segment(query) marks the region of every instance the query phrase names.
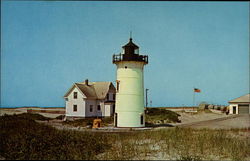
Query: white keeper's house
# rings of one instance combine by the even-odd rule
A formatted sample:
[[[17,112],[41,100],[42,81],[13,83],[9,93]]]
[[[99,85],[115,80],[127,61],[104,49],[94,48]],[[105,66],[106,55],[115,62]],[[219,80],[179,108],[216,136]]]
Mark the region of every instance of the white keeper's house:
[[[250,114],[250,94],[245,94],[247,95],[244,95],[240,97],[234,99],[228,102],[229,104],[229,114]]]
[[[64,96],[66,103],[66,118],[79,118],[84,117],[82,118],[89,117],[108,117],[113,115],[115,110],[115,98],[116,90],[112,82],[90,82],[86,79],[84,82],[76,83],[74,83]]]

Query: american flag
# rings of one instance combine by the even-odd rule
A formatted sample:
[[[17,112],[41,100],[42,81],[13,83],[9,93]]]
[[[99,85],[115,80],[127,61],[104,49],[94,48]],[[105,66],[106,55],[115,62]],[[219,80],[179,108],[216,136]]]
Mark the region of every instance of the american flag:
[[[197,88],[194,88],[194,92],[201,92],[201,90]]]

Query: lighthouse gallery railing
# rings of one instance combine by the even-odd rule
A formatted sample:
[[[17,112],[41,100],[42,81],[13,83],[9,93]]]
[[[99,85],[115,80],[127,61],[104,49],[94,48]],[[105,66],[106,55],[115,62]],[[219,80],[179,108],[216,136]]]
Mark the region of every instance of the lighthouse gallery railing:
[[[122,53],[115,55],[114,53],[113,58],[113,63],[121,61],[141,61],[146,63],[147,65],[148,63],[148,56],[146,55],[141,55],[137,54],[129,55],[121,54]]]

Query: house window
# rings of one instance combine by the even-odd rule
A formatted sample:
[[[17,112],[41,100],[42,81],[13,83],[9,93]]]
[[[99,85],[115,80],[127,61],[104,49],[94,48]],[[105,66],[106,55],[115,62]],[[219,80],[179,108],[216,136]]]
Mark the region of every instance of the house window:
[[[77,92],[74,92],[74,99],[77,99]]]
[[[115,96],[117,95],[113,94],[113,100],[115,100]]]
[[[143,125],[144,120],[143,119],[143,115],[141,115],[141,125]]]
[[[118,79],[116,82],[117,87],[116,88],[118,93],[119,91],[120,81]]]
[[[109,100],[109,93],[107,93],[107,100]]]
[[[101,110],[101,106],[99,104],[97,107],[98,112],[99,111]]]
[[[90,112],[94,111],[93,110],[93,105],[90,105]]]
[[[73,105],[73,111],[76,112],[77,110],[77,105]]]

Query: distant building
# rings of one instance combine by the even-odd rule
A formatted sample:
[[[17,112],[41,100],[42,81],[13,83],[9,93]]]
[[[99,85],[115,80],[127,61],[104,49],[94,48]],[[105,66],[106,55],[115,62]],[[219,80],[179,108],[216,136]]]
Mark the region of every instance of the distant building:
[[[115,110],[115,98],[116,90],[112,82],[88,82],[88,80],[85,80],[85,82],[78,83],[74,83],[64,96],[66,103],[66,118],[87,117],[104,117],[113,115],[113,114]]]
[[[223,105],[218,105],[203,103],[202,102],[199,106],[199,108],[204,109],[209,109],[222,110],[227,106]]]
[[[201,103],[200,105],[199,103],[199,108],[202,109],[208,109],[209,104],[205,103]]]
[[[229,104],[229,114],[250,114],[250,94],[246,94],[246,95],[239,97],[230,101],[229,102],[230,106]]]
[[[213,104],[209,104],[208,107],[208,109],[214,109],[214,105]]]

